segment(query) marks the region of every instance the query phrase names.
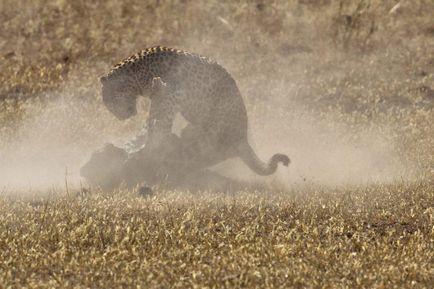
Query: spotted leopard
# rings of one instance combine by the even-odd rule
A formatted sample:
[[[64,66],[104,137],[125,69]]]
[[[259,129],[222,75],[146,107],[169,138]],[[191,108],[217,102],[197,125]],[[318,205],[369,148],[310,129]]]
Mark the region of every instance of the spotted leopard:
[[[275,172],[279,162],[288,167],[290,161],[287,155],[275,153],[267,164],[260,160],[248,142],[247,134],[248,124],[246,108],[236,83],[230,74],[218,63],[206,57],[176,49],[161,47],[153,47],[141,51],[116,65],[107,75],[101,77],[103,101],[108,110],[121,120],[129,118],[136,114],[136,101],[139,96],[146,96],[150,98],[150,109],[147,123],[148,135],[148,144],[155,146],[172,132],[172,127],[176,114],[180,113],[190,124],[184,130],[181,136],[181,142],[185,148],[191,152],[188,163],[190,169],[200,169],[209,167],[230,158],[240,157],[243,162],[252,170],[259,175],[270,175]]]

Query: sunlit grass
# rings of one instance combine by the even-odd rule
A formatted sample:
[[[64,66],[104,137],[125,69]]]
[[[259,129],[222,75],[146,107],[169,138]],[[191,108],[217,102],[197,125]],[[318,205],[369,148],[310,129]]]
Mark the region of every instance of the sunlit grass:
[[[434,282],[434,78],[434,41],[433,4],[429,1],[383,1],[122,1],[18,1],[0,3],[0,18],[3,28],[0,40],[0,261],[0,287],[82,287],[201,288],[205,287],[288,288],[320,287],[367,288],[430,288]],[[167,191],[157,188],[153,197],[143,199],[134,191],[103,192],[98,189],[51,187],[57,180],[50,174],[55,170],[62,183],[70,177],[62,163],[81,165],[91,151],[108,141],[119,144],[135,134],[143,125],[148,102],[142,102],[139,116],[124,123],[116,121],[101,104],[99,77],[118,61],[141,49],[157,44],[171,46],[206,55],[219,61],[235,78],[246,103],[249,115],[250,138],[256,140],[258,150],[265,156],[272,147],[285,148],[294,162],[288,171],[279,170],[279,180],[246,190],[226,192]],[[338,183],[334,180],[309,178],[294,169],[305,163],[310,164],[311,177],[321,173],[321,162],[332,153],[321,148],[332,148],[338,166],[349,163],[347,154],[339,155],[341,147],[349,152],[366,149],[378,139],[384,140],[384,145],[368,160],[382,162],[385,152],[390,153],[402,171],[392,181]],[[33,170],[46,189],[33,188],[23,177],[24,189],[11,186],[9,176],[19,177]],[[370,166],[363,167],[352,179],[361,180],[371,173]],[[345,172],[329,165],[330,175],[339,181]],[[308,149],[301,159],[296,145]],[[285,179],[295,175],[301,179],[294,182]]]
[[[234,194],[216,194],[160,191],[153,198],[141,198],[130,192],[71,194],[67,196],[61,193],[31,198],[5,194],[0,198],[0,245],[1,249],[0,281],[8,285],[104,287],[121,286],[169,287],[218,286],[268,287],[315,286],[324,287],[349,286],[378,287],[392,285],[399,287],[429,287],[433,280],[434,236],[433,184],[417,183],[411,185],[403,184],[355,188],[342,191],[314,189],[285,192],[238,192]]]

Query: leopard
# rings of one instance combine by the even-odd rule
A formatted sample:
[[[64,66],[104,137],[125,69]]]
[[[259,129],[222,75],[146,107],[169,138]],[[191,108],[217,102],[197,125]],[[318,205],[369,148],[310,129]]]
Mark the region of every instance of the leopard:
[[[118,120],[125,120],[137,115],[137,97],[146,97],[151,101],[146,126],[148,133],[146,146],[155,147],[172,134],[172,128],[176,115],[180,114],[188,123],[181,133],[181,146],[188,157],[183,159],[185,170],[197,170],[211,167],[226,160],[238,157],[255,173],[261,176],[267,176],[275,173],[279,164],[288,167],[290,160],[286,154],[276,153],[266,163],[260,159],[248,141],[248,123],[247,110],[240,91],[233,77],[223,66],[210,58],[197,54],[178,49],[161,46],[154,46],[140,51],[118,63],[106,74],[99,78],[102,85],[102,99],[105,106]]]

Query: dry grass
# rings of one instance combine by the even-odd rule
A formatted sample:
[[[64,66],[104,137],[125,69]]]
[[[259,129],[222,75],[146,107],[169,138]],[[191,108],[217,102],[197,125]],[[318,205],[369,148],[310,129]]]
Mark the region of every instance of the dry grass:
[[[367,288],[392,287],[405,287],[430,288],[434,281],[434,229],[434,203],[433,184],[419,183],[411,185],[376,186],[332,191],[311,189],[281,193],[267,191],[261,192],[239,192],[235,194],[198,194],[183,192],[161,192],[157,198],[143,199],[129,192],[64,196],[56,195],[34,198],[3,196],[0,202],[0,245],[1,249],[0,280],[3,285],[60,287],[69,286],[110,288],[119,286],[171,288],[200,287],[323,287],[363,287]]]
[[[287,1],[61,1],[35,1],[18,0],[0,2],[0,160],[0,287],[262,287],[431,288],[434,283],[434,51],[434,2],[421,0]],[[142,102],[141,115],[124,123],[117,122],[101,105],[98,78],[115,62],[142,48],[157,44],[179,47],[215,58],[233,74],[246,101],[253,135],[259,151],[268,153],[275,149],[288,150],[298,171],[280,172],[280,181],[270,180],[262,189],[230,193],[168,192],[160,189],[152,199],[139,198],[135,192],[105,192],[70,189],[48,189],[53,171],[65,172],[65,164],[74,168],[82,164],[92,150],[105,142],[118,142],[132,136],[142,126],[147,104]],[[36,193],[7,185],[12,181],[28,184],[23,176],[28,170],[44,181],[45,189]],[[383,163],[385,152],[395,161],[383,168],[399,181],[392,182],[381,173],[374,183],[360,181]],[[348,183],[340,182],[353,165],[355,170]],[[297,173],[303,173],[302,181],[290,179]],[[327,156],[336,160],[322,168]],[[351,161],[360,146],[364,153]]]

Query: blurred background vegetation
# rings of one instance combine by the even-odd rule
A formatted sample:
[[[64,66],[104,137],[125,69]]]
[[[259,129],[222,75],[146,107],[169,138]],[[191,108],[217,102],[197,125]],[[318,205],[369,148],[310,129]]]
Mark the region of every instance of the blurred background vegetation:
[[[404,1],[389,0],[383,1],[371,0],[335,1],[331,0],[265,1],[193,1],[186,0],[122,1],[34,1],[19,0],[0,2],[0,19],[3,24],[0,30],[0,78],[2,85],[0,89],[0,99],[21,95],[31,96],[58,87],[70,78],[78,77],[87,84],[94,83],[99,74],[103,74],[109,66],[139,50],[154,45],[172,46],[206,55],[216,59],[222,63],[241,81],[249,76],[260,77],[299,84],[297,74],[309,74],[301,77],[311,85],[303,85],[303,90],[309,90],[320,72],[338,70],[344,58],[353,68],[349,71],[343,69],[345,75],[350,72],[361,74],[371,66],[379,68],[385,81],[421,78],[433,74],[434,3],[428,0]],[[316,98],[327,95],[327,90],[320,94],[302,93],[306,97]],[[332,79],[342,86],[346,83],[345,76]],[[371,76],[367,96],[371,86],[380,79]],[[259,90],[256,84],[252,91]],[[369,69],[370,74],[377,70]],[[261,86],[267,86],[265,80]]]

